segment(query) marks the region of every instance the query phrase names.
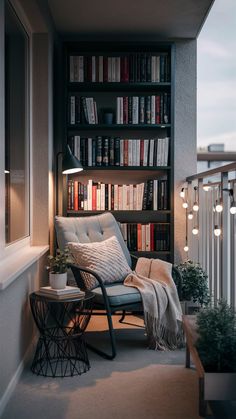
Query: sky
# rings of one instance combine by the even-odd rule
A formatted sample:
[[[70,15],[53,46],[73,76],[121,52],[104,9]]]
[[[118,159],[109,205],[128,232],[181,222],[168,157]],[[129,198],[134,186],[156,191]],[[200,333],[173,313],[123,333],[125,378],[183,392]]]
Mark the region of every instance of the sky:
[[[208,16],[198,38],[197,45],[197,147],[205,147],[209,144],[224,143],[227,151],[236,151],[236,0],[215,0]]]

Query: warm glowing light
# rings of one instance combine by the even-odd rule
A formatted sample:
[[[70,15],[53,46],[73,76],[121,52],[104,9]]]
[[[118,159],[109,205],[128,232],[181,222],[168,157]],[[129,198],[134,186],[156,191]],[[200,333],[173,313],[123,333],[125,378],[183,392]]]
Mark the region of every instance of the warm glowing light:
[[[184,247],[184,251],[187,252],[188,252],[189,248],[186,244]]]
[[[219,226],[215,226],[214,229],[214,234],[216,237],[220,236],[221,232],[221,228]]]
[[[204,191],[208,192],[211,188],[211,186],[209,185],[204,185],[203,188]]]
[[[84,170],[82,169],[84,168],[73,168],[71,169],[65,170],[61,173],[64,174],[71,174],[76,173]]]
[[[197,202],[194,202],[193,207],[193,211],[197,212],[199,210],[199,206]]]
[[[185,197],[185,192],[183,187],[180,192],[180,197],[183,198]]]
[[[216,201],[215,210],[215,211],[219,213],[223,211],[223,206],[221,201]]]
[[[187,207],[188,209],[188,204],[185,200],[185,202],[183,202],[182,207],[186,209]]]
[[[10,172],[10,171],[5,169],[4,172],[5,174],[9,174]]]
[[[230,208],[230,212],[232,215],[236,214],[236,204],[234,200],[231,204]]]
[[[193,219],[193,214],[191,210],[188,215],[188,219],[191,220]]]
[[[195,235],[196,235],[200,232],[199,231],[198,227],[194,227],[192,230],[192,234]]]

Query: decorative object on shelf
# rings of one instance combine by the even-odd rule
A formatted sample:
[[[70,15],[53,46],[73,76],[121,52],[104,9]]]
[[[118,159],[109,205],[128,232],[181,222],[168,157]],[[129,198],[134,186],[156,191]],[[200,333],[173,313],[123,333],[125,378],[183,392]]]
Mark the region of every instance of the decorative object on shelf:
[[[70,256],[68,248],[67,248],[63,251],[57,248],[56,254],[55,256],[49,255],[48,258],[49,266],[48,264],[47,268],[49,271],[49,281],[51,288],[56,289],[63,289],[66,287],[67,279],[67,271],[68,267],[71,262]]]
[[[197,316],[197,329],[199,337],[196,343],[196,347],[204,368],[208,372],[236,372],[236,315],[233,309],[225,301],[221,300],[214,306],[207,307],[200,311]]]
[[[106,108],[102,109],[102,119],[103,123],[109,125],[114,123],[114,112],[112,108]]]
[[[182,299],[188,301],[192,300],[194,303],[196,302],[202,306],[208,304],[210,300],[208,284],[208,277],[206,272],[202,268],[199,263],[196,263],[188,259],[187,261],[178,265],[177,267],[180,272],[182,276]]]

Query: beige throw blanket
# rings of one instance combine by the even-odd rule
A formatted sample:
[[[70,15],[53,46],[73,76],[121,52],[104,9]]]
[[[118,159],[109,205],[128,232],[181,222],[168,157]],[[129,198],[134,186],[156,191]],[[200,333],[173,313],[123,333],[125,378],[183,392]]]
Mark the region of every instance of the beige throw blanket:
[[[124,281],[124,285],[137,288],[141,294],[144,312],[144,319],[148,340],[149,348],[157,350],[172,349],[181,346],[183,342],[182,323],[182,312],[175,284],[172,278],[172,266],[170,263],[157,259],[138,258],[135,272],[130,273]]]

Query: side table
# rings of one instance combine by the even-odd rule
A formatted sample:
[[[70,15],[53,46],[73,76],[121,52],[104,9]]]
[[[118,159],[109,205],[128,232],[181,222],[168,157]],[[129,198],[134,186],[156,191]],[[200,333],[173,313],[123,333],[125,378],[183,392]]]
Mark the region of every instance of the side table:
[[[53,299],[49,296],[44,296],[39,292],[35,292],[30,295],[30,304],[32,313],[36,324],[40,334],[31,368],[32,372],[38,375],[50,377],[62,377],[79,375],[89,370],[90,366],[85,343],[83,337],[84,332],[87,326],[91,316],[94,293],[87,291],[84,295],[76,297],[68,297],[57,299]]]

